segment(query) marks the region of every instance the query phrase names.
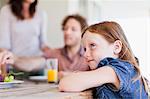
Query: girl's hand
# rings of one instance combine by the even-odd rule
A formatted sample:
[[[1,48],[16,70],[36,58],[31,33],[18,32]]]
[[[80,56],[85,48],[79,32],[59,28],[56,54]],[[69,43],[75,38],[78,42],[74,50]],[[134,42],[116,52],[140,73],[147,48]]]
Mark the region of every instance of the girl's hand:
[[[51,53],[51,49],[47,46],[46,46],[42,48],[43,54],[43,55],[45,58],[49,58],[50,57],[52,52]]]
[[[78,71],[71,71],[73,72],[69,71],[60,71],[59,70],[58,75],[59,80],[63,78],[65,76],[75,73],[80,72]]]
[[[59,80],[65,76],[65,72],[64,71],[60,71],[59,70],[58,75]]]
[[[4,50],[1,52],[0,53],[0,65],[5,64],[13,64],[14,62],[14,56],[11,52]]]
[[[72,73],[72,72],[60,71],[59,70],[58,75],[59,80],[63,78],[63,77],[68,75]]]

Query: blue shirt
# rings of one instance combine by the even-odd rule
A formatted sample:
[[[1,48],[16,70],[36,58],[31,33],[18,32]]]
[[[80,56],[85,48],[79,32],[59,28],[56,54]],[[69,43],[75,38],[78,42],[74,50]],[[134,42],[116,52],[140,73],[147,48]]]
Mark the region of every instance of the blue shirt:
[[[135,69],[133,65],[128,62],[123,61],[119,59],[107,58],[104,59],[99,62],[97,69],[98,68],[105,66],[110,66],[115,72],[120,82],[120,88],[117,90],[116,90],[114,85],[109,83],[101,85],[102,86],[96,87],[93,91],[93,98],[100,99],[148,99],[148,97],[147,93],[146,93],[143,85],[140,80],[135,80],[137,81],[133,82],[133,78],[137,75],[137,71]]]

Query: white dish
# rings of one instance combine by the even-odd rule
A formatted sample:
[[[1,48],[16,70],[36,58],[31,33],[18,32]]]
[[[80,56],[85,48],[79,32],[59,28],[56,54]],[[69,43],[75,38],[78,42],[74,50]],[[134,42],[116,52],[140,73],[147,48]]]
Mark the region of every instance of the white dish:
[[[47,76],[30,76],[29,79],[33,81],[47,81]]]
[[[15,80],[11,82],[0,82],[0,89],[11,88],[15,86],[16,84],[20,84],[24,82],[24,81],[19,80]]]

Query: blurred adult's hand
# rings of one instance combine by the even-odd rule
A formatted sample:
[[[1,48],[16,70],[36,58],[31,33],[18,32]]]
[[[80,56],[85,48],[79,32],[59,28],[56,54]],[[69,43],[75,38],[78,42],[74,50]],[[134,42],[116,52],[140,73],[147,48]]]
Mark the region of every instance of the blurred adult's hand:
[[[49,58],[51,55],[51,49],[47,46],[46,46],[42,48],[42,50],[44,54],[43,56],[46,58]]]
[[[1,50],[0,53],[0,65],[5,64],[13,64],[14,62],[14,55],[10,52],[6,50]]]

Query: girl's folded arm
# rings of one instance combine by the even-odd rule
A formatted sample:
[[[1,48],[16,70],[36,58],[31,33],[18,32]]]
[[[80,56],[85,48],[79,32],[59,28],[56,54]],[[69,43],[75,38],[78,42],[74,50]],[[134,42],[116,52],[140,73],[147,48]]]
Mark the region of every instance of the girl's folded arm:
[[[90,88],[99,86],[106,83],[112,83],[117,87],[115,88],[119,88],[119,80],[115,72],[111,67],[107,66],[103,67],[102,67],[95,70],[83,72],[73,73],[64,77],[60,80],[59,86],[59,90],[62,91],[76,92],[85,90]]]

